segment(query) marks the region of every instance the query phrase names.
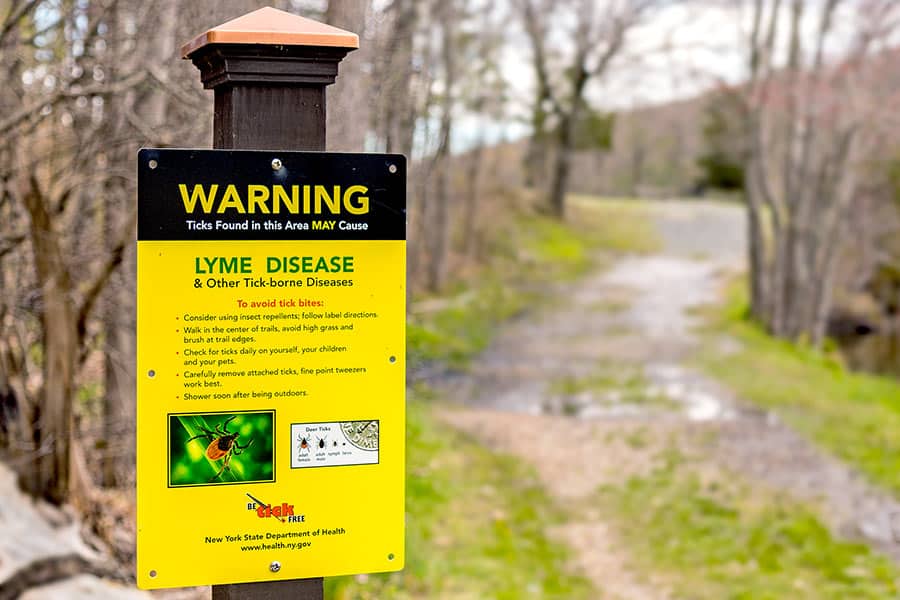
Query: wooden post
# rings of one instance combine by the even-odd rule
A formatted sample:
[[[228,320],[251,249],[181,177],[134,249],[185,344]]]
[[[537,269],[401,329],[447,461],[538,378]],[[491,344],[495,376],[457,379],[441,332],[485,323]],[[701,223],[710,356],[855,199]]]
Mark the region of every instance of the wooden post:
[[[358,35],[272,8],[266,7],[209,30],[182,47],[182,57],[191,59],[199,70],[205,89],[214,89],[213,147],[217,149],[254,149],[323,151],[326,146],[326,107],[325,87],[334,82],[338,72],[338,64],[348,52],[358,48]],[[323,600],[323,578],[212,586],[212,600]]]

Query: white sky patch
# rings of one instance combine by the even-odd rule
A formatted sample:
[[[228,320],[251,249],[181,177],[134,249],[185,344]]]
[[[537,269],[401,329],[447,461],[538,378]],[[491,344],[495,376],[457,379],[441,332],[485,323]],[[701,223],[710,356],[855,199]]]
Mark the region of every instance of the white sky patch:
[[[735,84],[746,76],[741,49],[744,34],[739,19],[735,19],[734,11],[711,7],[703,8],[681,4],[662,10],[649,21],[630,32],[626,51],[616,61],[607,77],[591,88],[589,99],[593,105],[610,110],[621,110],[647,104],[655,104],[695,96],[719,82]]]
[[[659,11],[639,27],[632,31],[626,51],[616,62],[608,77],[590,89],[589,99],[593,105],[608,109],[619,110],[689,98],[721,85],[736,85],[748,78],[748,52],[752,15],[751,3],[745,0],[699,0],[694,2],[682,2]],[[859,29],[859,6],[846,2],[838,8],[825,48],[826,60],[844,54],[851,46]],[[821,1],[808,2],[801,24],[801,42],[806,60],[810,61],[821,18]],[[780,66],[786,61],[789,41],[790,3],[783,2],[779,17],[775,48],[775,63]],[[763,18],[763,29],[768,26],[769,14]]]
[[[589,104],[596,109],[618,111],[694,97],[717,86],[738,84],[748,76],[747,49],[751,26],[752,3],[747,0],[696,0],[676,3],[655,12],[642,24],[630,31],[625,50],[613,63],[608,73],[590,84],[586,92]],[[535,85],[530,46],[517,16],[511,12],[506,43],[502,51],[503,76],[508,86],[507,118],[500,122],[468,113],[460,115],[452,146],[455,152],[463,151],[482,140],[510,140],[530,134],[529,120]],[[854,1],[843,4],[835,17],[833,30],[826,46],[826,56],[834,57],[848,51],[859,28],[859,7]],[[801,27],[805,55],[810,56],[821,16],[821,1],[808,2]],[[776,64],[783,64],[787,52],[791,2],[782,2],[776,47]],[[570,50],[563,45],[566,38],[557,27],[549,39],[548,51],[564,58]],[[551,66],[558,75],[564,61],[551,61]]]

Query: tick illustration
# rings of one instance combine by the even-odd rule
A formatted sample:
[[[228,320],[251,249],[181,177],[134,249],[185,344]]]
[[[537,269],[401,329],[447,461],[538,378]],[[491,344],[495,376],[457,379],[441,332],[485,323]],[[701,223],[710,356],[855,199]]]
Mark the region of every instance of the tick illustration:
[[[238,416],[234,414],[223,423],[218,424],[211,430],[200,426],[201,433],[187,440],[187,444],[194,440],[204,438],[209,441],[205,454],[212,461],[223,460],[222,466],[209,481],[213,481],[220,477],[226,471],[230,470],[230,460],[233,455],[239,455],[253,443],[253,438],[243,446],[236,439],[241,435],[237,432],[232,433],[228,429],[228,424]]]

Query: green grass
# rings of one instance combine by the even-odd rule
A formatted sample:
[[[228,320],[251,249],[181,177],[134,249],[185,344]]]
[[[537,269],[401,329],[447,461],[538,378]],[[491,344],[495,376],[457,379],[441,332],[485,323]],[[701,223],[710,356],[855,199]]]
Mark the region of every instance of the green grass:
[[[598,501],[603,510],[618,521],[620,533],[640,569],[649,571],[672,588],[675,597],[702,600],[736,599],[759,600],[801,599],[894,598],[897,594],[897,569],[888,559],[877,555],[861,544],[836,541],[809,508],[758,487],[752,488],[732,475],[719,481],[699,477],[680,455],[670,452],[664,464],[646,476],[633,478],[622,485],[601,490]]]
[[[462,301],[450,303],[436,312],[424,314],[416,313],[415,306],[407,322],[407,350],[410,364],[434,361],[441,361],[455,368],[464,368],[471,357],[486,348],[496,327],[526,307],[534,298],[534,294],[520,293],[496,277],[490,276],[479,280],[470,293],[464,295]]]
[[[411,364],[433,361],[444,362],[455,368],[464,368],[469,359],[485,348],[497,326],[530,306],[536,305],[554,283],[580,276],[599,263],[598,253],[649,253],[660,248],[660,240],[655,230],[650,209],[635,201],[608,200],[573,195],[570,199],[569,216],[565,222],[540,214],[523,213],[512,221],[504,235],[499,235],[491,251],[490,264],[466,281],[460,281],[445,297],[447,301],[441,309],[428,312],[418,311],[416,306],[434,300],[433,296],[414,300],[407,328],[407,349]]]
[[[900,496],[900,383],[890,378],[848,372],[833,355],[772,338],[756,325],[745,318],[747,302],[745,289],[736,283],[729,291],[727,304],[708,319],[709,330],[723,331],[741,341],[742,349],[735,354],[720,356],[711,342],[703,353],[699,363],[709,374],[725,383],[745,399],[764,407],[777,409],[779,415],[795,428],[835,455],[861,471],[873,482]]]
[[[631,199],[609,199],[579,195],[574,195],[569,197],[569,209],[573,219],[578,219],[585,230],[590,230],[593,244],[605,250],[621,253],[649,254],[661,250],[662,242],[655,228],[652,203]]]
[[[449,598],[495,599],[546,598],[573,599],[597,597],[587,581],[564,571],[569,552],[565,547],[548,539],[544,530],[563,518],[541,487],[534,473],[515,459],[493,454],[471,438],[447,429],[433,418],[427,391],[417,390],[409,405],[407,425],[407,561],[405,570],[398,573],[370,576],[363,582],[351,577],[328,579],[326,583],[326,597],[338,600],[360,599]]]
[[[592,241],[582,230],[564,222],[538,215],[520,216],[517,228],[519,232],[517,245],[532,261],[532,268],[539,268],[543,265],[551,265],[557,269],[556,275],[564,279],[579,275],[591,266],[590,253]]]

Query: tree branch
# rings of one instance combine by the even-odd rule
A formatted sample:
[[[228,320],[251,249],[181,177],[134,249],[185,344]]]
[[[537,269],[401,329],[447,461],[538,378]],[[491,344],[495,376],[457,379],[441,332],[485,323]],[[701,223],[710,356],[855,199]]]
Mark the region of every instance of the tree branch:
[[[106,96],[121,93],[138,85],[147,78],[147,72],[140,71],[114,83],[104,83],[80,87],[72,87],[58,91],[49,97],[24,107],[6,118],[0,121],[0,135],[4,134],[35,115],[40,113],[41,109],[46,106],[52,106],[64,100],[84,96]]]
[[[5,40],[5,39],[22,18],[23,18],[32,10],[36,7],[40,0],[27,0],[17,7],[15,2],[3,22],[2,27],[0,27],[0,46]]]
[[[526,33],[532,46],[533,60],[538,87],[538,100],[551,102],[553,112],[558,112],[560,108],[558,100],[553,92],[553,87],[550,81],[546,52],[544,41],[546,30],[541,24],[540,17],[536,14],[536,10],[532,0],[517,0],[524,22]]]
[[[122,262],[125,250],[132,240],[137,217],[137,212],[134,208],[129,216],[123,229],[122,234],[110,251],[105,262],[91,280],[85,287],[77,314],[77,328],[79,341],[83,340],[87,327],[87,321],[91,311],[108,280]]]

